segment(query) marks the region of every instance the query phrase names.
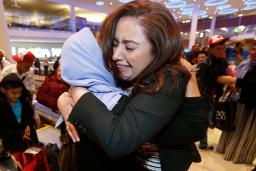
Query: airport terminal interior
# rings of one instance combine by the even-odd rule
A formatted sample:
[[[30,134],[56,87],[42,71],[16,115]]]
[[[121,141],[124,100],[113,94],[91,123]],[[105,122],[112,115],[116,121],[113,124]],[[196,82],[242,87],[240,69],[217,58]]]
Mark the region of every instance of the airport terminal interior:
[[[63,96],[66,91],[71,95],[72,90],[80,90],[73,87],[83,87],[79,82],[83,77],[77,76],[83,72],[91,72],[87,75],[93,76],[90,86],[85,87],[91,91],[90,87],[98,77],[94,69],[98,67],[99,73],[107,71],[107,75],[103,80],[115,71],[126,74],[131,66],[143,61],[146,57],[137,62],[131,57],[139,43],[129,40],[120,43],[117,35],[110,44],[98,46],[97,41],[105,41],[112,30],[102,29],[103,26],[111,28],[116,27],[114,31],[126,34],[130,26],[124,32],[117,23],[103,23],[107,20],[112,21],[109,16],[124,6],[137,0],[14,0],[0,0],[0,124],[0,171],[15,171],[22,170],[31,171],[36,170],[69,171],[84,170],[74,168],[65,169],[65,163],[73,162],[72,158],[75,154],[70,154],[69,158],[62,158],[66,143],[63,139],[64,135],[72,141],[65,130],[65,126],[69,130],[73,127],[86,135],[87,126],[83,127],[83,121],[75,120],[73,126],[65,119],[61,121],[64,109],[59,110],[58,98]],[[137,170],[171,171],[256,171],[256,75],[256,0],[138,0],[143,2],[148,1],[153,4],[160,4],[171,13],[173,20],[177,26],[180,40],[182,45],[179,55],[189,63],[188,72],[196,78],[197,86],[192,92],[199,90],[202,97],[207,103],[205,113],[206,133],[192,142],[195,147],[192,154],[192,164],[186,169],[167,169],[163,167],[161,151],[161,144],[156,144],[145,142],[137,144],[137,148],[128,154],[130,159],[138,154],[144,155],[139,164],[144,167]],[[103,49],[103,54],[113,54],[113,59],[89,59],[89,65],[84,62],[65,61],[68,57],[72,58],[72,52],[68,55],[63,53],[74,49],[71,43],[83,45],[78,33],[87,33],[94,36],[86,39],[93,42],[85,52],[97,56],[98,52],[102,55],[100,47],[111,47],[111,52],[107,53],[107,48]],[[22,125],[24,103],[20,99],[23,95],[20,90],[19,100],[13,104],[9,98],[7,91],[9,82],[16,82],[23,85],[23,89],[29,94],[26,100],[32,111],[31,120],[26,123],[32,124],[36,131],[36,147],[39,151],[34,151],[28,143],[24,144],[24,140],[32,140],[33,129],[29,126]],[[133,89],[125,85],[126,81],[119,83],[128,91],[113,87],[105,91],[97,90],[99,94],[108,91],[117,91],[124,95],[131,94],[129,98],[132,104],[133,98]],[[95,131],[88,130],[88,138],[98,149],[105,148],[104,143],[93,135]],[[133,81],[128,85],[136,85],[140,91],[145,84],[145,80]],[[182,148],[193,141],[184,140],[182,144],[170,145],[170,148]],[[153,141],[163,134],[158,130],[154,135],[150,136]],[[11,144],[28,147],[27,149],[19,150],[13,148]],[[122,77],[116,73],[107,85]],[[82,55],[83,47],[78,46],[77,55]],[[232,101],[232,107],[218,108],[220,104],[230,105]],[[123,50],[121,59],[114,59],[118,57],[118,50]],[[9,118],[14,119],[14,126],[11,121],[6,124],[4,120]],[[152,111],[145,109],[138,109],[130,112]],[[93,69],[85,69],[75,68],[84,65]],[[85,110],[79,100],[80,104],[75,104],[75,109],[81,107]],[[8,78],[13,72],[19,77]],[[77,161],[78,164],[86,166],[86,160],[82,163]],[[71,116],[75,115],[78,110],[73,110]],[[19,69],[26,65],[30,65],[25,69]],[[18,157],[18,153],[28,158]],[[156,106],[161,102],[155,99]],[[175,119],[172,120],[168,124],[175,123]],[[96,118],[92,125],[98,123]],[[180,129],[178,124],[174,131]],[[99,64],[104,65],[101,71]],[[148,68],[147,74],[153,68]],[[97,126],[105,125],[99,122]],[[192,132],[193,127],[186,132]],[[126,47],[131,43],[133,47]],[[221,88],[221,95],[217,93]],[[178,138],[186,134],[179,134]],[[126,142],[127,150],[130,146]],[[136,29],[144,27],[139,25]],[[148,125],[144,123],[145,130]],[[15,138],[20,133],[21,137]],[[130,128],[126,127],[126,133]],[[209,69],[204,70],[203,66]],[[196,152],[197,157],[193,158]],[[139,79],[144,79],[144,75]],[[135,108],[140,106],[135,104]],[[148,145],[148,149],[143,148]],[[38,163],[38,159],[43,161]]]

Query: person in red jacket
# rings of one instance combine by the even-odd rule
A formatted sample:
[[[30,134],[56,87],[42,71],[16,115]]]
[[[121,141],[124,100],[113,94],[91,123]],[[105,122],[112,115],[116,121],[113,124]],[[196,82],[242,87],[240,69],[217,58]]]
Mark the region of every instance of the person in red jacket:
[[[46,78],[44,82],[40,88],[37,95],[37,98],[36,98],[38,102],[50,108],[54,111],[58,111],[57,102],[58,97],[64,92],[68,90],[70,86],[70,85],[64,82],[61,77],[60,64],[56,70],[55,70],[47,77]]]

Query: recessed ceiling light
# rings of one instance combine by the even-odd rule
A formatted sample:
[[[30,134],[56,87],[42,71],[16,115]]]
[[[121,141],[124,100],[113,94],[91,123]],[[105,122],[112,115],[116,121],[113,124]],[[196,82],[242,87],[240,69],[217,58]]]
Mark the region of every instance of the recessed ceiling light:
[[[133,1],[131,0],[117,0],[122,3],[127,3]]]
[[[248,0],[243,3],[246,5],[252,5],[256,4],[256,1],[254,0]]]
[[[256,6],[247,6],[242,9],[243,10],[252,10],[256,9]]]
[[[186,3],[186,2],[179,0],[170,0],[166,5],[167,8],[179,8],[185,5]]]
[[[237,15],[240,17],[244,15],[242,14]]]
[[[229,9],[225,9],[218,12],[218,14],[225,15],[226,14],[230,14],[234,13],[238,11],[239,10],[235,8],[231,8]]]
[[[209,19],[212,19],[214,17],[210,16]]]
[[[207,6],[217,6],[225,3],[229,1],[227,0],[209,0],[205,2],[204,5]]]
[[[206,10],[210,9],[208,8],[207,6]]]
[[[111,5],[113,5],[113,2],[108,3]]]
[[[227,4],[219,6],[218,5],[217,9],[220,10],[226,9],[231,7],[231,5],[230,4]]]
[[[97,1],[96,4],[98,6],[103,6],[104,4],[104,2],[102,1]]]

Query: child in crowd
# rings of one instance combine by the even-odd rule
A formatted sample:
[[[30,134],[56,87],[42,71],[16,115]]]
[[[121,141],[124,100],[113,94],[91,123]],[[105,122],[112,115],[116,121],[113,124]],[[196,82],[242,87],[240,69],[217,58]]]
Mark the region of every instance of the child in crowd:
[[[7,151],[11,153],[24,150],[27,148],[28,141],[32,141],[33,143],[38,144],[38,139],[35,128],[35,120],[33,119],[34,111],[27,97],[29,94],[23,83],[15,73],[11,73],[4,77],[0,83],[0,107],[1,111],[0,116],[0,137],[2,141],[4,149],[3,154]]]

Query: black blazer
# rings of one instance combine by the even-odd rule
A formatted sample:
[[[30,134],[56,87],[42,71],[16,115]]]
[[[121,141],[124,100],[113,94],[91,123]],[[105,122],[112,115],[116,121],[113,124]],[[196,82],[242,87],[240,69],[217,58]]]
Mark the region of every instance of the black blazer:
[[[38,140],[35,128],[35,122],[33,118],[34,112],[32,107],[30,103],[26,100],[22,98],[21,100],[22,106],[21,123],[18,122],[14,113],[10,105],[2,93],[0,93],[0,136],[3,140],[4,148],[12,152],[23,150],[27,147],[22,147],[22,140],[26,126],[29,125],[31,134],[31,139],[37,144]]]
[[[96,143],[90,142],[95,146],[99,145],[108,156],[119,160],[114,160],[112,166],[121,166],[122,170],[128,170],[126,163],[130,162],[130,154],[136,150],[141,145],[146,142],[153,141],[159,143],[161,148],[160,153],[161,162],[163,170],[186,170],[192,162],[192,150],[193,142],[202,138],[205,134],[207,126],[205,102],[199,98],[194,98],[197,100],[186,99],[189,101],[184,101],[184,96],[186,87],[186,83],[180,75],[178,85],[170,93],[170,85],[173,85],[173,80],[170,74],[168,74],[164,85],[160,92],[155,94],[150,94],[140,93],[128,98],[123,97],[112,111],[108,110],[105,105],[92,94],[88,93],[82,96],[73,109],[68,120],[75,125],[81,134],[85,135]],[[86,152],[85,143],[82,137],[82,141],[78,143],[82,150],[79,152],[84,154]],[[113,168],[109,169],[105,166],[99,164],[95,167],[102,167],[101,170],[114,170]],[[85,158],[81,159],[86,169],[88,165]],[[190,110],[185,110],[186,107]],[[103,158],[103,163],[106,163]]]

